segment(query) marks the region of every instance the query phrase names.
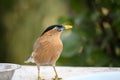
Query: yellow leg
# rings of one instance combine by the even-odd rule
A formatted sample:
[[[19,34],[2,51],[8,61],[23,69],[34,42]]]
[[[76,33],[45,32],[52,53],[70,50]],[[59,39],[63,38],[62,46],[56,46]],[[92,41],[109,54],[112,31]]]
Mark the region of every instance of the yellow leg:
[[[55,66],[53,66],[54,71],[56,75],[55,76],[55,80],[58,80],[58,76]]]
[[[41,66],[37,65],[38,71],[38,80],[41,80],[40,73],[40,67]]]
[[[55,74],[55,78],[52,79],[54,80],[62,80],[62,78],[59,78],[56,70],[55,65],[53,65],[53,67]]]

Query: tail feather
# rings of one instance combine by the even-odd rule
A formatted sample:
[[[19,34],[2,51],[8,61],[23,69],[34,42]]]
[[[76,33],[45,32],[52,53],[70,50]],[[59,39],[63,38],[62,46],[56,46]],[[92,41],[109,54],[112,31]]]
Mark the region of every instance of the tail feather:
[[[32,52],[31,56],[24,62],[27,63],[31,63],[29,62],[35,63],[34,58],[33,60],[33,56],[34,52]]]
[[[27,58],[29,59],[24,62],[26,63],[30,63],[30,62],[34,63],[34,59],[31,57],[29,58]]]

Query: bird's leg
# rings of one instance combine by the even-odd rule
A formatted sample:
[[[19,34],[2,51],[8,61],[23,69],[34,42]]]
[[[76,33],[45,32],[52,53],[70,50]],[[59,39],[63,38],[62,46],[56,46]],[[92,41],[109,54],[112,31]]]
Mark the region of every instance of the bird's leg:
[[[58,75],[54,64],[53,68],[55,73],[55,80],[58,80]]]
[[[40,74],[40,65],[37,65],[38,71],[38,80],[44,80],[46,79],[41,79]]]
[[[41,80],[40,73],[40,65],[37,65],[38,71],[38,80]]]
[[[54,64],[53,67],[55,74],[55,78],[51,79],[54,80],[62,80],[62,78],[58,78],[58,75]]]

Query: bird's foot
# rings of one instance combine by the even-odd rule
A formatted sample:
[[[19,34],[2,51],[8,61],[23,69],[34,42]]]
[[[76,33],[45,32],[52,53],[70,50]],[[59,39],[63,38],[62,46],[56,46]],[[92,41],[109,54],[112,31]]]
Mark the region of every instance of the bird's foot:
[[[38,76],[38,80],[42,80],[41,77]]]
[[[45,79],[41,79],[41,77],[38,77],[38,80],[47,80]]]
[[[62,78],[52,78],[52,80],[62,80]]]
[[[54,76],[56,77],[51,79],[54,80],[62,80],[62,78],[57,77],[59,76]]]

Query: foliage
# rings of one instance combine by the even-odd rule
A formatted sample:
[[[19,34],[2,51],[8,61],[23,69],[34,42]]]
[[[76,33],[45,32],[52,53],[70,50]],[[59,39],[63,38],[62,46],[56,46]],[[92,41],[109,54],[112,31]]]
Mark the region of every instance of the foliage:
[[[80,66],[120,66],[120,24],[120,1],[116,0],[67,0],[69,12],[69,16],[64,16],[59,18],[58,21],[60,23],[65,24],[69,24],[73,25],[73,28],[71,32],[70,31],[68,35],[63,36],[64,50],[62,56],[59,60],[58,64],[61,65]],[[66,33],[67,35],[67,32]]]

